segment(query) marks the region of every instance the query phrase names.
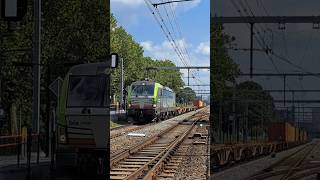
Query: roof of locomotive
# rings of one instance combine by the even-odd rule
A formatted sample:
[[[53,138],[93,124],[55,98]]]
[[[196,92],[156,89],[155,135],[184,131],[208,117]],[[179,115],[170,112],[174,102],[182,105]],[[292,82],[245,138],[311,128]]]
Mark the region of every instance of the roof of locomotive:
[[[161,85],[161,84],[151,80],[144,80],[142,81],[136,81],[131,84],[132,85],[140,85],[144,83],[146,85],[153,85],[158,84],[160,87],[170,91],[175,92],[173,90],[168,87]]]
[[[71,68],[68,73],[74,75],[89,75],[106,74],[110,74],[110,64],[106,63],[89,63],[87,64],[82,64],[76,65]]]

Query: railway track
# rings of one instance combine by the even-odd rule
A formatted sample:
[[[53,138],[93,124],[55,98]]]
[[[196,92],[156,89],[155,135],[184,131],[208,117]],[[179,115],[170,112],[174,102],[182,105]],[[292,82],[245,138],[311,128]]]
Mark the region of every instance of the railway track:
[[[320,166],[320,161],[314,161],[319,163],[312,163],[309,157],[314,160],[315,154],[320,154],[320,141],[316,141],[307,145],[303,148],[298,150],[289,156],[272,165],[266,169],[259,173],[251,177],[250,180],[260,180],[264,179],[271,180],[275,179],[280,180],[292,180],[301,179],[307,176],[316,174],[320,172],[319,164]]]
[[[159,179],[165,179],[172,178],[177,170],[179,164],[183,159],[174,155],[177,154],[186,152],[186,148],[179,148],[182,142],[195,127],[196,123],[204,117],[208,113],[204,112],[199,112],[194,116],[189,119],[176,124],[168,128],[159,134],[152,137],[148,139],[139,145],[134,147],[130,149],[119,153],[111,157],[110,170],[110,179],[151,179],[156,177]]]
[[[139,130],[145,128],[154,124],[155,123],[148,123],[150,124],[140,125],[141,126],[135,125],[126,125],[122,127],[116,128],[118,129],[111,130],[110,138],[112,139],[123,135],[131,132]]]
[[[143,124],[145,125],[137,125],[129,124],[131,125],[126,125],[119,127],[111,129],[110,139],[111,137],[111,139],[121,136],[125,134],[139,130],[155,124],[160,122],[164,122],[162,121],[155,121],[155,119],[154,119],[150,122],[152,123]],[[180,114],[179,116],[182,115],[184,114]],[[174,118],[173,116],[172,118]],[[168,120],[167,118],[166,120]]]

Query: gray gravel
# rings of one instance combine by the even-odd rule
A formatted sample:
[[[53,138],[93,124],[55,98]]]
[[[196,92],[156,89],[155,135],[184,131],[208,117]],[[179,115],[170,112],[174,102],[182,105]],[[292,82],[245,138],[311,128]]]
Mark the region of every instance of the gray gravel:
[[[123,150],[130,149],[135,146],[141,143],[147,139],[174,125],[196,113],[197,112],[193,111],[188,113],[166,120],[159,123],[154,124],[145,128],[130,132],[133,133],[141,133],[146,135],[143,137],[132,136],[128,136],[127,134],[114,138],[113,137],[110,141],[110,149],[111,155],[118,152]]]
[[[271,156],[269,156],[243,164],[234,167],[217,173],[210,176],[210,179],[219,180],[242,180],[246,179],[251,176],[268,167],[277,162],[283,158],[288,156],[292,154],[298,150],[305,147],[305,145],[302,145],[288,150],[277,153],[275,158],[271,158]]]
[[[176,174],[177,179],[189,179],[187,180],[201,179],[205,180],[206,179],[207,169],[208,153],[209,154],[207,150],[208,146],[207,144],[200,144],[194,145],[191,143],[196,142],[206,142],[206,139],[195,138],[193,139],[187,139],[183,142],[186,144],[189,144],[188,148],[182,161]],[[193,132],[190,134],[192,135],[195,133],[200,133],[204,135],[205,135],[209,134],[205,126],[197,126]]]

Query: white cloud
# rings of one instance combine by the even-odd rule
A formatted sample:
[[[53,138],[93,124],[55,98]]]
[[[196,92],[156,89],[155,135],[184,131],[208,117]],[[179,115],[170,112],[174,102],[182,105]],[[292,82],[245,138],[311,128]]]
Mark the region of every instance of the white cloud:
[[[171,60],[178,65],[183,65],[181,61],[175,51],[172,45],[173,42],[167,41],[163,41],[162,43],[158,44],[154,44],[153,42],[149,41],[145,41],[140,43],[140,44],[143,48],[146,56],[149,56],[154,59],[158,59],[160,60],[167,59]],[[187,56],[187,54],[185,52],[184,48],[188,49],[188,48],[192,47],[192,44],[187,43],[184,39],[174,41],[179,48],[181,52],[182,56],[188,57]]]
[[[140,43],[144,50],[144,55],[152,58],[153,59],[161,60],[166,59],[173,61],[177,66],[185,66],[181,61],[178,56],[175,52],[170,42],[168,41],[164,41],[160,43],[155,43],[151,41],[145,41]],[[183,39],[175,41],[179,46],[183,45],[187,50],[189,55],[182,53],[185,55],[187,62],[188,60],[188,65],[193,66],[209,66],[210,63],[209,59],[210,49],[204,48],[209,46],[209,42],[205,42],[201,43],[197,46],[187,42]],[[205,69],[206,70],[193,70],[192,74],[190,70],[190,76],[193,74],[204,83],[208,84],[210,81],[209,71]],[[201,84],[200,82],[190,77],[190,84]],[[181,70],[183,77],[187,76],[188,72],[187,70]],[[186,84],[188,79],[184,78]]]
[[[111,3],[117,3],[133,7],[141,6],[139,5],[144,4],[144,0],[111,0]]]
[[[181,5],[183,10],[186,11],[195,7],[199,5],[197,4],[200,4],[201,0],[193,0],[195,1],[187,2],[183,3],[183,5]]]
[[[144,50],[148,51],[152,51],[153,46],[152,48],[153,44],[151,41],[144,41],[146,42],[141,42],[140,44],[144,49]]]
[[[181,2],[171,3],[171,7],[175,10],[184,11],[184,12],[196,7],[201,3],[201,0],[195,0],[191,1]]]
[[[203,42],[199,44],[196,50],[197,53],[202,53],[204,55],[210,55],[210,43],[208,42]]]

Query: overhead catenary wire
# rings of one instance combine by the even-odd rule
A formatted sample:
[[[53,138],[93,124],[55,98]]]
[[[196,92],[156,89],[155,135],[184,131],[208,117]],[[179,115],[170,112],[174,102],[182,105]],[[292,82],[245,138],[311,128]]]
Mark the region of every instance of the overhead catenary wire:
[[[261,41],[260,33],[256,33],[259,35],[255,36],[255,38],[261,48],[266,48],[267,50],[266,46],[267,47],[264,41],[262,39]],[[231,2],[234,7],[237,11],[241,17],[245,17],[242,13],[241,8],[236,4],[234,0],[231,0]],[[270,61],[278,73],[280,72],[278,68],[275,64],[273,59],[267,54],[268,57]],[[254,28],[256,32],[258,32],[260,31],[255,27]],[[254,14],[251,14],[252,17],[254,17]],[[248,24],[247,23],[247,27],[250,28]]]
[[[276,52],[274,55],[274,56],[287,63],[293,66],[298,69],[303,70],[301,71],[306,71],[306,70],[291,62],[288,58],[285,58],[279,55],[278,56]],[[284,29],[280,29],[282,30],[280,36],[281,34],[284,46],[285,55],[287,56],[289,55],[288,52],[286,37],[286,30]],[[262,1],[261,4],[261,5],[266,15],[269,16],[269,14],[266,8],[264,6]],[[254,16],[254,14],[251,10],[249,3],[248,4],[247,0],[244,0],[249,8],[251,12],[251,15]],[[276,67],[276,66],[272,58],[273,57],[268,58],[270,59],[274,67]],[[299,83],[298,83],[302,89],[304,89],[303,85],[300,80]],[[273,33],[272,29],[270,29],[272,34],[272,41],[273,39]],[[271,49],[273,49],[273,45],[271,43],[271,47],[270,45]],[[307,46],[306,50],[307,52],[308,44]],[[300,61],[300,65],[301,67],[301,59]],[[290,87],[288,84],[288,88],[290,89]],[[304,97],[305,94],[304,93],[302,97]],[[259,32],[258,35],[260,35]]]
[[[284,57],[280,55],[273,50],[272,49],[271,53],[267,54],[269,55],[269,54],[274,56],[275,57],[276,57],[281,60],[300,70],[303,72],[310,73],[310,72],[298,65],[291,62],[291,60],[289,60],[289,58]],[[260,33],[258,33],[258,37],[262,38],[260,36]],[[254,14],[252,14],[252,15],[254,19]],[[237,10],[240,11],[241,13],[241,10]],[[231,1],[234,2],[233,0]],[[316,77],[318,77],[317,75]]]
[[[177,47],[176,43],[172,37],[171,33],[169,32],[167,32],[167,28],[164,23],[163,25],[161,22],[164,22],[162,18],[162,21],[161,18],[157,17],[155,13],[155,11],[153,11],[152,7],[153,7],[149,1],[148,0],[144,0],[148,8],[151,12],[154,18],[160,27],[162,31],[164,34],[164,35],[172,46],[174,50],[178,56],[180,61],[186,66],[185,62],[184,61],[182,55],[181,57],[181,53]]]
[[[181,47],[183,52],[186,56],[188,61],[187,62],[188,65],[190,66],[188,62],[192,63],[191,62],[191,58],[189,53],[183,42],[184,38],[183,40],[182,36],[183,38],[181,28],[178,22],[177,21],[176,13],[175,12],[172,4],[168,4],[169,6],[168,11],[167,10],[166,6],[163,6],[166,12],[167,16],[168,16],[168,13],[167,12],[170,11],[172,16],[173,21],[177,28],[178,39],[182,40],[181,41]],[[194,74],[195,72],[194,70],[190,70],[192,75],[195,76]],[[201,82],[198,78],[194,78],[196,79],[200,82]],[[171,21],[170,24],[172,25]],[[169,17],[168,18],[169,20]]]
[[[238,1],[241,3],[239,3],[240,5],[238,7],[237,2],[236,4],[234,0],[231,0],[231,2],[234,7],[237,11],[241,17],[245,17],[242,13],[241,9],[245,9],[242,11],[246,12],[246,16],[250,16],[254,18],[255,18],[255,16],[253,12],[249,6],[250,12],[250,13],[245,10],[246,8],[244,4],[240,2],[242,2],[243,1]],[[266,45],[265,41],[261,36],[259,32],[259,29],[255,26],[254,25],[254,29],[257,33],[257,37],[256,35],[255,38],[261,48],[265,48],[267,49],[268,45]],[[278,73],[280,73],[280,71],[276,65],[272,57],[267,52],[267,56],[273,66]],[[287,84],[284,85],[290,89],[290,86]],[[247,27],[250,28],[248,24],[247,23]]]
[[[175,52],[178,56],[180,61],[181,61],[184,66],[188,66],[188,61],[186,61],[186,54],[190,60],[190,56],[188,52],[184,46],[183,43],[184,42],[180,43],[183,48],[180,48],[179,46],[179,42],[177,42],[175,36],[175,32],[171,33],[160,12],[158,8],[152,6],[152,3],[149,1],[151,0],[145,0],[145,2],[148,8],[157,22],[165,36],[166,37],[173,48]],[[173,24],[168,16],[168,11],[167,9],[163,9],[166,11],[167,18],[170,24],[172,29],[174,29],[173,26]],[[181,37],[181,30],[179,26],[178,25],[178,30]],[[192,70],[191,72],[194,77],[194,73]],[[177,25],[178,24],[175,20],[175,24]],[[171,5],[171,9],[173,9]],[[176,17],[175,15],[174,13],[174,17]],[[155,10],[152,9],[154,8]],[[184,52],[183,50],[184,48]]]

